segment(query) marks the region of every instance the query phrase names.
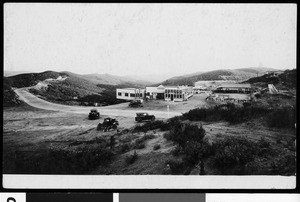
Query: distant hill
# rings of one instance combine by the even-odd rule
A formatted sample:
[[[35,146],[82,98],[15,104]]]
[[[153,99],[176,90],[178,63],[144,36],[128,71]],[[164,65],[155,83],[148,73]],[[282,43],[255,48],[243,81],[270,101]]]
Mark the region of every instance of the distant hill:
[[[34,72],[26,71],[4,71],[4,76],[7,77],[16,75],[21,74],[29,73],[33,73]]]
[[[68,101],[71,102],[75,102],[82,101],[86,102],[90,99],[85,99],[85,97],[93,95],[93,100],[98,100],[100,104],[101,102],[105,102],[105,104],[114,104],[119,102],[116,99],[116,89],[118,86],[137,87],[145,87],[143,84],[131,82],[130,80],[123,79],[116,76],[106,74],[81,75],[70,72],[62,72],[46,71],[41,73],[31,73],[21,74],[9,77],[5,77],[6,79],[14,88],[31,87],[30,92],[34,94],[38,95],[47,100],[55,102],[64,103]]]
[[[285,70],[284,73],[281,74],[276,77],[277,76],[270,76],[266,74],[264,75],[263,76],[250,78],[249,80],[244,81],[244,83],[249,83],[255,85],[253,86],[266,87],[269,85],[267,84],[272,84],[276,86],[277,88],[282,89],[296,89],[297,83],[297,73],[296,69],[291,69],[293,70]]]
[[[194,85],[195,82],[203,80],[234,80],[240,82],[244,81],[255,76],[264,74],[266,71],[275,70],[271,68],[240,68],[242,69],[237,69],[217,70],[201,73],[197,73],[186,75],[171,78],[163,82],[162,81],[162,85]]]
[[[263,67],[251,67],[247,68],[243,68],[237,69],[234,70],[247,72],[255,74],[259,74],[259,76],[263,75],[264,74],[268,71],[274,71],[278,70],[278,69]]]

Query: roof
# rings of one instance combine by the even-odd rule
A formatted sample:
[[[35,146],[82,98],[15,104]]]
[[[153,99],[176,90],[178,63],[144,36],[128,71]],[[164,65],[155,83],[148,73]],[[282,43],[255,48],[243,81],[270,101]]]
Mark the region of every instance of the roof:
[[[117,88],[117,90],[144,90],[146,89],[138,88]]]
[[[251,85],[249,84],[238,84],[235,83],[231,84],[223,84],[217,87],[223,87],[228,88],[232,87],[241,88],[251,88]]]
[[[181,89],[192,88],[192,86],[165,86],[166,90],[168,88],[172,88]]]

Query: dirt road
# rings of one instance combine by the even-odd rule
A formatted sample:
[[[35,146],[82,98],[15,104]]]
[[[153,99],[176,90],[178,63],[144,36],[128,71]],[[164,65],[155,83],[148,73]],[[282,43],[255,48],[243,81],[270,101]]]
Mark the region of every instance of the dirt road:
[[[121,105],[125,105],[122,108],[118,107],[118,109],[114,109],[114,106],[96,107],[91,107],[71,106],[63,105],[59,104],[51,103],[39,98],[36,96],[28,92],[27,88],[21,88],[19,89],[14,89],[15,93],[19,96],[19,98],[31,106],[42,109],[49,110],[59,111],[64,112],[71,113],[88,114],[91,108],[97,108],[100,112],[101,115],[116,116],[131,117],[135,117],[135,116],[137,112],[147,112],[150,114],[154,114],[157,118],[161,118],[164,119],[172,117],[181,115],[181,113],[176,111],[169,111],[171,112],[163,111],[150,110],[136,109],[126,109],[128,104],[127,103],[120,104]]]

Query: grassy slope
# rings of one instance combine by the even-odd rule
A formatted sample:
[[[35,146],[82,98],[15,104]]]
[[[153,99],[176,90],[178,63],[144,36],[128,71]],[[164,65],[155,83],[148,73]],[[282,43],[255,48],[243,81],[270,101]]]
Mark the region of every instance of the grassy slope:
[[[61,72],[45,71],[47,72],[38,73],[22,74],[6,78],[10,85],[17,88],[35,86],[39,82],[43,81],[46,79],[51,78],[55,79],[60,76],[66,76],[67,79],[57,82],[51,82],[47,88],[35,89],[37,88],[32,88],[29,92],[42,96],[46,100],[62,103],[68,101],[72,101],[72,104],[75,104],[79,102],[85,102],[92,103],[96,102],[106,104],[114,104],[122,102],[122,101],[116,99],[116,88],[131,87],[135,87],[144,88],[145,85],[127,81],[120,77],[105,74],[85,75],[81,75],[70,72]],[[79,99],[74,103],[73,97],[77,97]]]
[[[242,69],[240,70],[218,70],[201,73],[197,75],[187,76],[177,77],[171,78],[167,80],[162,83],[164,85],[194,85],[195,82],[202,80],[237,80],[239,81],[251,78],[252,77],[256,76],[256,73],[251,72],[247,71],[243,71]]]
[[[11,83],[5,76],[3,79],[3,107],[11,107],[18,106],[22,103],[18,98],[18,97],[12,89],[11,87]]]
[[[277,77],[271,77],[267,75],[262,75],[264,76],[250,78],[250,79],[244,82],[245,83],[250,83],[260,87],[266,87],[269,85],[267,84],[272,84],[282,89],[295,89],[297,84],[297,73],[296,69],[292,69],[294,70],[287,70],[282,74],[281,74]]]

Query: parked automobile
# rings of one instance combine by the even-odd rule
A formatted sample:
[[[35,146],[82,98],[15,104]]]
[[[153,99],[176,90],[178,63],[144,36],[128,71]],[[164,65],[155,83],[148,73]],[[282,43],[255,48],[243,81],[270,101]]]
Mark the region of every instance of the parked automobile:
[[[129,103],[129,107],[143,107],[142,101],[140,100],[134,100]]]
[[[147,113],[136,113],[135,121],[139,122],[147,120],[153,121],[155,120],[155,116],[154,115],[150,115]]]
[[[99,119],[100,118],[100,114],[97,109],[91,109],[89,114],[88,117],[91,121],[92,120]]]
[[[111,129],[117,129],[117,128],[119,124],[119,123],[116,119],[108,118],[110,117],[104,119],[103,123],[99,123],[97,126],[97,130],[103,130],[105,132],[110,130]]]

